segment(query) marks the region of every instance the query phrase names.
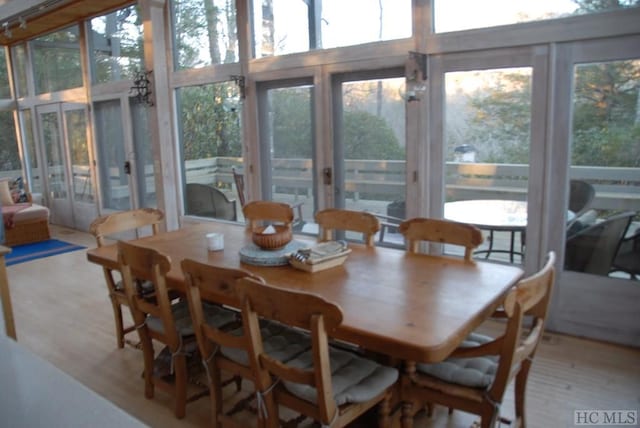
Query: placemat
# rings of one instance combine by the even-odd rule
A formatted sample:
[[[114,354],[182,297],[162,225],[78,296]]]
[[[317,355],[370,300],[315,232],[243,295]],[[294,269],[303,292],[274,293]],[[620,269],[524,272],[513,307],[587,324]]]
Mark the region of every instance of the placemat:
[[[264,250],[252,243],[245,246],[239,252],[241,262],[258,266],[281,266],[289,264],[289,255],[299,249],[304,248],[309,246],[310,243],[293,240],[282,248],[277,250]]]

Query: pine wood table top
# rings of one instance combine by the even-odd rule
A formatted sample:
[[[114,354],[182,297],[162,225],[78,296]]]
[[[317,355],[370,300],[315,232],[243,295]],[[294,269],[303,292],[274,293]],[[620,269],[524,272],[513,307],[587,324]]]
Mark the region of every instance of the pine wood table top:
[[[239,250],[251,242],[251,236],[243,225],[210,222],[186,227],[177,230],[135,240],[137,244],[153,248],[168,255],[172,261],[172,268],[168,275],[168,286],[177,290],[185,290],[184,277],[180,268],[180,260],[187,258],[227,267],[244,269],[260,276],[273,285],[316,293],[340,305],[344,313],[343,323],[333,336],[359,345],[367,349],[402,359],[435,362],[443,360],[454,349],[497,308],[506,292],[522,277],[523,271],[515,266],[484,262],[466,263],[462,260],[443,257],[408,253],[401,250],[379,247],[370,248],[356,244],[349,245],[352,251],[343,265],[323,271],[312,273],[298,270],[290,266],[254,266],[240,262]],[[110,268],[117,268],[117,256],[115,244],[87,250],[88,261]],[[207,251],[205,235],[210,232],[224,233],[224,251]],[[295,240],[307,240],[311,245],[316,241],[312,238],[294,235]]]

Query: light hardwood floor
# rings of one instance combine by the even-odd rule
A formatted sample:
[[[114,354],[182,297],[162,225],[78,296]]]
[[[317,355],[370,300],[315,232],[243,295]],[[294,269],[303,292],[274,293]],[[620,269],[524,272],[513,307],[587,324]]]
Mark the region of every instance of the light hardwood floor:
[[[180,421],[174,418],[170,398],[160,390],[152,400],[144,399],[141,352],[129,347],[120,350],[116,347],[113,318],[101,270],[86,260],[85,251],[77,251],[8,267],[8,272],[18,339],[20,343],[150,426],[159,427],[206,427],[209,420],[209,401],[205,398],[189,405],[186,418]],[[535,359],[527,393],[527,411],[529,428],[573,427],[574,409],[640,409],[640,350],[548,333]],[[449,417],[445,409],[437,408],[432,419],[422,415],[416,420],[415,427],[469,427],[476,418],[458,411]],[[54,238],[94,247],[92,235],[53,226]],[[512,391],[508,390],[502,412],[507,418],[512,414]],[[360,427],[374,426],[369,419],[356,424]],[[235,399],[229,389],[230,400]],[[254,420],[247,414],[247,421]]]

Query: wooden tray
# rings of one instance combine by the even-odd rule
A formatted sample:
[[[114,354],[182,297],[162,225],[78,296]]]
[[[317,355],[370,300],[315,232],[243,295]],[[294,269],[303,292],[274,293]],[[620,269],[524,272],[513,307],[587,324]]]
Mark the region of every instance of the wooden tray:
[[[324,259],[320,261],[313,263],[303,262],[298,260],[294,258],[289,258],[289,263],[295,268],[309,272],[316,272],[339,266],[343,264],[351,251],[350,249],[346,249],[346,250],[330,258]]]

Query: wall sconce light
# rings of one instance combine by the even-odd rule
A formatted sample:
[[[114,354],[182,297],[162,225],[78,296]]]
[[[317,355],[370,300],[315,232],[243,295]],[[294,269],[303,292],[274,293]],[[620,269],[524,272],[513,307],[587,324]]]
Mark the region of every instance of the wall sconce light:
[[[9,27],[9,22],[7,21],[2,24],[4,31],[4,36],[9,39],[12,38],[12,32]]]
[[[419,52],[409,51],[409,56],[405,64],[406,90],[406,96],[408,102],[420,100],[420,95],[426,91],[427,87],[426,83],[427,79],[427,55]]]
[[[240,95],[240,99],[245,99],[246,94],[245,77],[242,75],[231,75],[230,77],[235,83],[238,86]]]
[[[154,105],[153,101],[151,97],[152,92],[150,88],[151,84],[149,77],[153,70],[147,71],[142,70],[135,73],[134,80],[134,85],[130,89],[130,94],[132,94],[134,99],[139,103],[143,103],[148,106],[152,106]]]

